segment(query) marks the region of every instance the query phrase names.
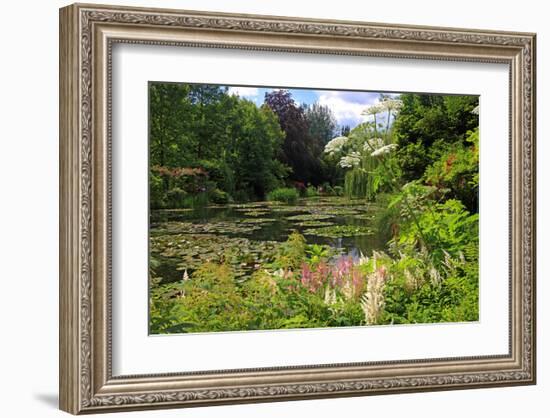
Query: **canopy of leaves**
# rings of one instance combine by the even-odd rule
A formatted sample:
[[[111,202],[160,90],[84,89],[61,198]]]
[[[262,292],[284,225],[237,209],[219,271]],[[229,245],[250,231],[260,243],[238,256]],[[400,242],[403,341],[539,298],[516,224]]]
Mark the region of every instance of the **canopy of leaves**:
[[[150,167],[156,167],[151,173],[150,187],[153,207],[181,207],[186,198],[204,192],[223,202],[232,197],[261,198],[269,191],[277,187],[289,171],[277,158],[282,149],[284,134],[274,113],[266,106],[259,108],[252,102],[227,94],[227,88],[217,86],[168,83],[151,83],[149,88],[150,100]],[[201,177],[191,170],[201,168]],[[169,175],[176,172],[180,175]]]
[[[469,96],[402,94],[400,98],[404,104],[393,126],[396,141],[399,146],[397,154],[405,181],[410,181],[420,178],[431,163],[440,156],[445,147],[457,143],[465,143],[468,133],[479,125],[478,115],[472,112],[478,104],[478,96]]]
[[[290,178],[295,181],[303,183],[312,183],[317,184],[321,168],[316,155],[319,155],[318,147],[310,133],[310,126],[304,109],[296,104],[291,94],[288,90],[275,90],[265,94],[265,103],[277,116],[281,129],[285,132],[285,137],[280,156],[282,162],[291,167],[292,171]]]

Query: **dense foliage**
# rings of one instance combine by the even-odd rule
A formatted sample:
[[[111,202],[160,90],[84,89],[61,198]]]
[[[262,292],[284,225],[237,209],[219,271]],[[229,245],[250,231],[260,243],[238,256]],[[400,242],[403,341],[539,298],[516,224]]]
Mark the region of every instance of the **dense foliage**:
[[[150,87],[150,186],[151,204],[153,208],[172,207],[176,208],[188,203],[192,204],[202,193],[204,199],[220,204],[232,199],[245,200],[252,198],[263,198],[267,192],[279,186],[288,173],[287,167],[276,157],[280,151],[284,137],[275,114],[266,106],[258,107],[252,102],[227,94],[226,89],[217,86],[180,84],[152,83]]]
[[[366,121],[354,127],[338,127],[330,108],[320,105],[298,106],[288,90],[275,90],[266,94],[263,106],[228,93],[227,88],[205,85],[154,83],[150,85],[151,129],[150,152],[150,192],[152,208],[171,208],[162,212],[151,239],[150,328],[152,333],[195,332],[418,323],[476,321],[479,315],[478,222],[479,143],[478,98],[473,96],[447,96],[414,94],[382,95],[377,103],[365,109]],[[208,205],[247,215],[236,223],[226,214],[206,223],[193,219],[183,222],[181,212]],[[345,239],[376,234],[385,244],[365,252],[349,252],[339,244]],[[251,231],[286,231],[284,242],[252,238]],[[177,263],[178,280],[165,280],[166,271],[156,265],[167,260]]]
[[[399,147],[397,153],[403,172],[403,179],[410,182],[423,176],[427,167],[440,157],[447,147],[454,145],[466,145],[466,140],[468,133],[478,127],[478,116],[472,112],[478,104],[478,96],[452,96],[404,94],[399,97],[403,102],[403,106],[394,126],[395,139]]]

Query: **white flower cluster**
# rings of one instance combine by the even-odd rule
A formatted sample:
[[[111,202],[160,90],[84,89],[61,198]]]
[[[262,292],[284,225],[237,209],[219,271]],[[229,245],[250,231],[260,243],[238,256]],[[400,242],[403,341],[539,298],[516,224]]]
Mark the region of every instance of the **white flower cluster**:
[[[364,143],[363,149],[364,151],[371,152],[380,148],[384,146],[384,142],[382,138],[369,138],[371,139],[367,139],[365,145]]]
[[[403,102],[398,99],[394,99],[389,98],[382,100],[380,103],[384,110],[388,111],[392,111],[396,113],[400,111],[403,106]]]
[[[472,113],[478,115],[479,115],[479,110],[480,106],[479,105],[475,107],[471,112]]]
[[[384,109],[380,103],[376,104],[375,104],[368,107],[360,114],[364,115],[375,115],[380,113],[384,111]]]
[[[351,168],[355,167],[359,165],[361,161],[361,157],[359,153],[355,151],[354,151],[347,155],[343,157],[342,157],[339,163],[339,165],[343,168]]]
[[[325,145],[324,152],[333,155],[337,152],[341,151],[343,146],[347,143],[348,139],[348,137],[344,136],[339,136],[334,138]]]
[[[389,153],[397,148],[397,144],[388,144],[390,145],[381,146],[383,147],[377,149],[370,154],[374,157],[384,155]]]
[[[403,102],[401,100],[397,99],[388,98],[384,98],[379,102],[366,108],[362,113],[362,115],[376,115],[388,111],[395,113],[399,112],[403,106]]]

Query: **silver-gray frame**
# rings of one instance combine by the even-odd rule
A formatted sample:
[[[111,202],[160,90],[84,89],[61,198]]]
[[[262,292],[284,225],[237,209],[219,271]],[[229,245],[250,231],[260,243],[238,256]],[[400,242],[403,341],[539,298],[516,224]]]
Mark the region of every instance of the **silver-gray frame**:
[[[74,4],[60,10],[60,408],[73,414],[152,408],[193,406],[433,390],[445,390],[535,383],[535,34],[319,20],[296,18]],[[113,376],[111,366],[111,122],[111,70],[112,46],[116,43],[129,43],[293,52],[340,55],[356,55],[508,64],[510,72],[510,297],[510,349],[508,355],[306,366],[202,372],[131,376]]]

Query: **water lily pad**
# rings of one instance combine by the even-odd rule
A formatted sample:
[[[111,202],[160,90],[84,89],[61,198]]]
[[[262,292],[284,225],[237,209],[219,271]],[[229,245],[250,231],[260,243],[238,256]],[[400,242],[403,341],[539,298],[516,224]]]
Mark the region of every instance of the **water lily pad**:
[[[288,217],[285,219],[292,221],[312,221],[316,220],[317,221],[329,219],[333,217],[333,215],[319,214],[305,214],[301,215],[297,215]]]
[[[312,227],[321,227],[334,225],[330,222],[314,220],[307,220],[309,221],[297,222],[296,225],[298,226],[311,228]]]
[[[259,224],[276,222],[277,220],[278,219],[270,218],[250,218],[246,219],[242,219],[240,222],[242,223],[251,224]]]
[[[266,206],[266,202],[253,202],[249,203],[240,203],[227,205],[227,206],[236,209],[234,210],[239,210],[239,209],[243,210],[248,210],[260,207],[264,207]]]
[[[324,215],[343,216],[349,216],[358,214],[358,211],[353,209],[340,207],[329,207],[325,208],[322,208],[317,212]]]
[[[177,213],[190,212],[194,210],[191,208],[179,208],[175,209],[158,209],[153,212],[162,213]]]
[[[238,237],[230,237],[212,234],[174,234],[151,237],[151,253],[177,260],[177,269],[181,271],[186,270],[190,273],[206,262],[229,263],[233,268],[237,276],[243,276],[267,263],[272,262],[280,243],[273,241],[256,241]]]
[[[365,213],[361,213],[361,214],[354,215],[354,219],[363,220],[367,220],[369,221],[374,219],[374,215]]]
[[[310,208],[303,206],[272,206],[271,209],[273,212],[280,213],[291,213],[308,212]]]
[[[260,228],[259,226],[254,226],[250,225],[246,226],[237,221],[212,221],[203,223],[183,222],[172,221],[170,222],[165,222],[158,225],[153,229],[151,231],[151,235],[159,235],[179,233],[201,234],[216,233],[224,234],[231,233],[229,234],[247,233]]]
[[[263,216],[269,213],[270,211],[266,209],[255,209],[251,210],[247,210],[243,212],[243,215],[247,216],[256,217]],[[236,210],[240,211],[239,209]]]
[[[329,226],[318,228],[304,230],[304,234],[308,235],[312,235],[325,237],[330,238],[338,238],[358,236],[365,235],[372,235],[373,233],[372,229],[364,226],[344,225],[336,225],[332,226]]]

